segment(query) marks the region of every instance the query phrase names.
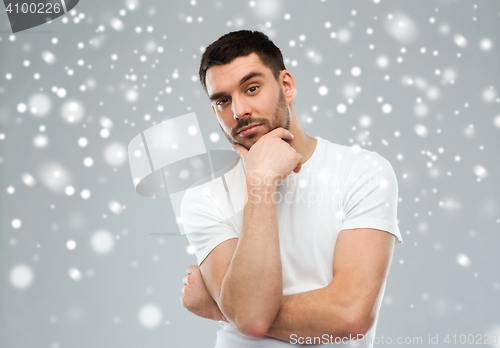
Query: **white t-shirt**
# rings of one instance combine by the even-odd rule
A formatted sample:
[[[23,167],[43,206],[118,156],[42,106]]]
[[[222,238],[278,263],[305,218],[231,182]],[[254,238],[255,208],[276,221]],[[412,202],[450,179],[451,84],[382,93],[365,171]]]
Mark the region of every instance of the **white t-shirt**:
[[[280,250],[282,266],[284,296],[326,287],[333,280],[333,262],[335,245],[340,230],[356,228],[372,228],[386,231],[396,236],[396,245],[401,244],[402,239],[397,222],[397,208],[398,194],[397,179],[390,162],[377,153],[355,146],[346,146],[333,143],[318,136],[314,154],[303,164],[299,173],[292,172],[278,184],[276,197]],[[216,246],[229,239],[239,237],[241,231],[245,194],[245,167],[239,158],[230,170],[216,179],[187,190],[181,204],[182,223],[188,239],[194,249],[199,265]],[[253,347],[277,347],[301,346],[269,337],[253,338],[242,335],[231,324],[219,321],[223,329],[218,331],[216,348]],[[379,315],[364,339],[351,341],[341,346],[365,348],[374,346],[369,337],[374,337]],[[321,345],[307,345],[307,347],[317,347]]]

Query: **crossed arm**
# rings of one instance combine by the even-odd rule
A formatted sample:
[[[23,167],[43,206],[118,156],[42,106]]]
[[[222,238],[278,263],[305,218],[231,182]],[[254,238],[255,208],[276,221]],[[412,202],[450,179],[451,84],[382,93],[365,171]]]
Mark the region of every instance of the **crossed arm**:
[[[336,337],[358,338],[369,330],[375,321],[379,304],[382,299],[382,291],[392,259],[395,237],[391,234],[382,230],[361,228],[341,231],[336,242],[333,265],[333,280],[328,286],[310,291],[281,297],[278,311],[272,323],[265,333],[266,336],[289,342],[293,334],[304,339],[318,337],[327,334]],[[214,287],[209,271],[213,265],[233,254],[239,239],[230,239],[220,244],[212,252],[212,256],[207,258],[200,266],[201,272],[195,272],[192,268],[189,277],[199,276],[198,282],[193,280],[192,284],[200,285],[198,290],[206,292],[206,303],[204,308],[210,307],[210,315],[201,315],[206,318],[228,321],[219,307],[217,302],[208,295],[210,287]],[[185,278],[185,283],[191,284],[191,280]],[[197,310],[191,310],[195,315]],[[202,272],[205,283],[201,277]]]
[[[382,295],[382,291],[390,266],[395,240],[393,235],[385,231],[369,228],[359,228],[340,231],[336,241],[334,253],[332,282],[324,288],[283,297],[282,274],[276,204],[273,198],[277,188],[275,184],[260,180],[254,180],[246,174],[246,192],[249,198],[244,207],[242,227],[239,237],[227,240],[213,249],[200,265],[198,272],[185,277],[181,302],[190,311],[197,314],[197,308],[205,308],[201,316],[207,317],[205,312],[220,312],[219,316],[233,325],[241,334],[257,338],[267,336],[290,342],[290,335],[294,334],[300,337],[317,337],[326,334],[335,338],[356,337],[369,331],[375,320]]]

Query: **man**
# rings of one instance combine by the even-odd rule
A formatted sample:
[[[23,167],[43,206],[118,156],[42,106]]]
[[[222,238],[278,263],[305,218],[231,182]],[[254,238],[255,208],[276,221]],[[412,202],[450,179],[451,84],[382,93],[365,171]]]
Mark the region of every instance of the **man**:
[[[181,207],[182,223],[190,232],[185,234],[196,252],[198,266],[188,267],[180,300],[187,309],[198,316],[219,321],[223,329],[218,331],[216,347],[283,347],[292,344],[318,344],[342,342],[359,347],[371,347],[373,343],[365,338],[374,336],[381,302],[392,257],[394,245],[403,243],[397,224],[397,180],[390,163],[377,153],[356,147],[350,147],[332,143],[320,137],[312,138],[302,131],[292,102],[296,94],[296,86],[292,74],[285,69],[281,52],[262,32],[241,30],[224,35],[207,48],[201,60],[200,80],[211,102],[212,108],[224,133],[241,159],[240,164],[220,178],[232,191],[227,195],[220,180],[200,185],[186,192]],[[243,207],[237,215],[230,208],[234,205]]]

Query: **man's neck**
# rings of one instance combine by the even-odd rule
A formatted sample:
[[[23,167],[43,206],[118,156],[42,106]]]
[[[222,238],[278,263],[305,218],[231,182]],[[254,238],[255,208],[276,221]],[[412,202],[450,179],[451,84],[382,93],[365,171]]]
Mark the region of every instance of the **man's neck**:
[[[304,133],[299,123],[293,104],[291,104],[290,109],[291,116],[290,121],[289,131],[295,136],[289,143],[292,148],[296,151],[303,156],[302,166],[311,157],[314,152],[316,148],[317,143],[317,139],[311,137]]]
[[[298,132],[294,133],[294,131],[290,130],[294,136],[293,140],[289,141],[290,146],[295,149],[298,153],[302,155],[303,157],[302,165],[310,159],[314,152],[316,148],[317,144],[317,139],[313,138],[309,136],[303,132]]]

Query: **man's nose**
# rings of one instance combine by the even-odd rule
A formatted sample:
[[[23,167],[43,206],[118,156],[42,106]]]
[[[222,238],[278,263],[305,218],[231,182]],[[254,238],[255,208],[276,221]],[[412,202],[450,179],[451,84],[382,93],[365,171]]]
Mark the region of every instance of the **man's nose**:
[[[243,118],[251,115],[251,108],[249,104],[242,98],[236,97],[234,97],[232,101],[232,105],[231,106],[233,114],[234,119],[241,119]]]

